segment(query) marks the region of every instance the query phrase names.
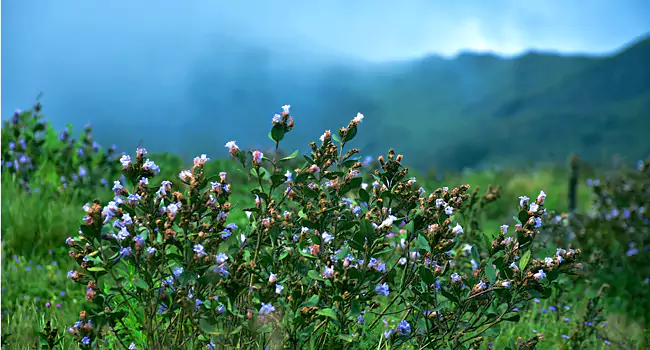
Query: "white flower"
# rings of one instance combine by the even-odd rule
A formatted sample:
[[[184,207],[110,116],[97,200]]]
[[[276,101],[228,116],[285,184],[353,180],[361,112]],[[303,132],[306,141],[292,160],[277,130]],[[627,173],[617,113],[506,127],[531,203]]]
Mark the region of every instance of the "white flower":
[[[203,165],[206,163],[211,159],[207,157],[206,154],[201,154],[200,157],[195,157],[194,161],[193,162],[195,166],[198,165]]]
[[[462,278],[461,277],[458,273],[454,273],[450,276],[451,278],[454,282],[458,282],[461,281]]]
[[[529,197],[525,196],[521,196],[519,197],[520,201],[520,206],[522,207],[529,201]]]
[[[334,238],[335,237],[331,235],[327,232],[323,232],[321,236],[322,236],[325,245],[331,242]]]
[[[534,274],[534,278],[537,280],[538,280],[542,279],[546,277],[546,275],[543,270],[540,269],[537,273]]]
[[[353,120],[353,122],[357,124],[361,123],[364,117],[364,115],[360,113],[357,113],[356,117]]]
[[[548,257],[545,258],[545,263],[547,267],[549,267],[553,264],[554,260],[552,258]]]
[[[483,281],[479,281],[479,283],[475,285],[475,288],[480,291],[484,290],[487,286]]]
[[[383,221],[381,225],[378,227],[390,227],[392,226],[394,221],[397,219],[395,216],[391,215],[389,215],[389,217]]]

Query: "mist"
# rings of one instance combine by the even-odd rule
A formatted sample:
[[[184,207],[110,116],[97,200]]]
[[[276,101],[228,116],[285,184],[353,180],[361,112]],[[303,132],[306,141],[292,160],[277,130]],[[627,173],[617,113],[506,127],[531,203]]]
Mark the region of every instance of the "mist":
[[[2,2],[2,119],[7,120],[16,108],[29,108],[41,92],[45,116],[58,131],[70,123],[77,132],[87,123],[93,124],[97,141],[106,147],[116,143],[121,151],[130,151],[137,146],[145,146],[152,152],[173,152],[187,159],[202,152],[214,157],[226,156],[225,143],[236,139],[241,148],[267,147],[271,117],[289,103],[297,126],[283,142],[288,151],[298,148],[305,150],[309,141],[315,140],[326,130],[345,126],[359,111],[367,116],[355,145],[367,154],[385,153],[389,145],[416,153],[424,151],[433,161],[449,137],[438,125],[459,124],[456,114],[465,117],[467,107],[488,99],[495,74],[481,66],[487,64],[501,73],[501,56],[494,55],[480,61],[464,51],[494,52],[500,55],[524,54],[528,50],[558,50],[564,53],[612,51],[649,28],[641,21],[649,7],[641,1],[629,0],[630,8],[618,7],[626,15],[616,16],[604,1],[591,2],[593,16],[582,16],[582,7],[572,3],[558,9],[541,0],[533,2],[525,9],[513,0],[496,1],[509,10],[484,5],[446,4],[417,0],[402,4],[389,1],[323,1],[303,2],[294,0],[233,2],[221,1],[39,1],[22,0]],[[597,30],[579,30],[581,25],[599,29],[604,21],[614,25]],[[572,35],[564,34],[573,27]]]
[[[232,14],[236,6],[221,6],[217,3],[165,1],[153,6],[140,2],[119,1],[99,4],[95,2],[44,2],[35,7],[34,2],[24,1],[3,5],[2,37],[3,41],[2,110],[5,119],[17,108],[29,108],[40,92],[46,116],[58,130],[70,122],[77,130],[86,123],[94,124],[98,140],[102,144],[117,143],[122,150],[132,149],[137,144],[147,146],[152,150],[188,153],[221,151],[225,142],[235,138],[245,147],[268,141],[266,136],[272,115],[284,104],[293,104],[299,133],[315,139],[323,112],[318,112],[319,105],[328,100],[327,79],[345,83],[344,78],[329,75],[336,66],[353,66],[359,59],[336,54],[330,49],[319,48],[298,37],[259,35],[273,32],[268,26],[282,26],[282,19],[269,20],[265,23],[242,22]],[[357,111],[351,110],[342,120],[353,118]],[[330,124],[341,118],[328,119]]]

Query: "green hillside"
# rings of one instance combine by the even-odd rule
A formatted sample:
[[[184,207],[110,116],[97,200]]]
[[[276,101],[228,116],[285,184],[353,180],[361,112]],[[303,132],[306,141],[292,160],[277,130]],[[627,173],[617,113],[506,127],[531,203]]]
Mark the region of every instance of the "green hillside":
[[[575,151],[590,161],[598,162],[617,154],[633,161],[650,153],[650,72],[650,37],[646,37],[610,56],[605,57],[567,56],[532,52],[513,58],[502,58],[492,55],[464,53],[449,61],[434,57],[401,65],[399,74],[378,79],[372,92],[383,124],[381,137],[390,136],[405,152],[418,155],[417,159],[410,159],[415,166],[435,165],[447,168],[490,166],[528,162],[564,162],[569,154]]]
[[[465,52],[451,58],[433,56],[397,62],[373,63],[305,56],[287,58],[282,50],[225,42],[215,46],[209,55],[186,66],[187,79],[168,80],[175,87],[117,82],[102,76],[91,84],[79,77],[62,80],[58,91],[46,90],[44,94],[60,94],[44,102],[46,117],[62,126],[70,122],[77,130],[88,122],[94,123],[99,144],[116,144],[124,151],[143,145],[153,152],[170,152],[189,160],[195,154],[207,153],[216,157],[226,157],[224,143],[234,139],[243,148],[263,148],[268,145],[267,128],[250,128],[255,125],[270,127],[273,114],[284,104],[291,104],[298,131],[283,141],[287,152],[300,148],[307,152],[308,142],[315,140],[326,130],[344,126],[359,112],[367,116],[354,143],[365,155],[378,156],[392,147],[406,155],[406,163],[423,171],[432,167],[450,169],[508,166],[532,163],[564,163],[570,153],[577,152],[589,162],[602,161],[617,153],[634,162],[650,153],[650,118],[650,40],[647,36],[608,56],[561,55],[543,52],[530,52],[514,57]]]

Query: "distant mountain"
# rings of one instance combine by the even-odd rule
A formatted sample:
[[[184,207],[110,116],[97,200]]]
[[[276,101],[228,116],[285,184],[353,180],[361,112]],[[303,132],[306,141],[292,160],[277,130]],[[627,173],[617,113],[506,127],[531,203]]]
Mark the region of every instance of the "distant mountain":
[[[369,121],[379,117],[386,126],[381,136],[389,136],[391,128],[404,128],[408,137],[404,138],[394,134],[393,140],[400,144],[403,151],[418,156],[411,162],[418,167],[437,166],[447,168],[459,168],[533,162],[565,162],[571,152],[577,152],[584,158],[595,162],[602,161],[611,155],[618,154],[633,160],[646,157],[650,152],[650,36],[646,36],[613,55],[604,57],[572,56],[532,52],[513,58],[502,58],[492,55],[464,53],[450,60],[442,60],[437,57],[412,62],[410,69],[377,81],[372,93],[379,106],[380,116],[370,116]]]
[[[407,163],[423,170],[432,167],[454,169],[550,162],[565,162],[570,153],[577,152],[586,160],[598,163],[617,153],[634,161],[650,153],[650,37],[646,36],[610,56],[585,56],[532,52],[506,59],[497,55],[464,52],[451,59],[434,56],[414,60],[375,64],[320,58],[312,60],[305,54],[297,58],[284,51],[229,44],[215,47],[215,57],[197,61],[190,76],[195,77],[186,92],[190,104],[185,111],[170,110],[160,118],[167,123],[150,126],[148,133],[140,136],[150,148],[175,152],[186,157],[204,152],[225,156],[225,141],[237,140],[241,147],[262,147],[269,145],[267,137],[272,115],[284,104],[291,104],[297,128],[283,140],[284,148],[307,150],[307,143],[317,139],[326,128],[334,130],[344,125],[360,111],[367,116],[354,142],[367,155],[385,154],[390,146],[405,154]],[[172,144],[156,136],[164,134],[171,129],[180,141]],[[128,135],[113,126],[106,129]],[[130,129],[131,134],[144,128]]]
[[[258,46],[241,38],[218,38],[207,48],[189,46],[183,50],[161,44],[155,51],[142,49],[135,53],[125,52],[109,57],[98,55],[104,48],[100,47],[76,60],[76,71],[62,68],[64,60],[47,60],[31,64],[35,74],[3,79],[3,102],[16,103],[16,97],[10,94],[15,84],[21,95],[45,93],[45,115],[60,126],[70,121],[78,131],[85,122],[93,122],[98,142],[105,144],[115,143],[125,152],[141,144],[153,152],[171,151],[188,160],[195,154],[206,153],[215,158],[226,156],[224,144],[231,139],[246,148],[271,146],[267,136],[273,114],[279,112],[282,105],[290,103],[297,127],[282,142],[282,148],[308,150],[307,143],[318,139],[325,129],[335,130],[345,125],[360,111],[366,117],[352,146],[362,148],[363,156],[385,154],[391,146],[404,155],[407,164],[424,170],[431,167],[454,169],[523,164],[534,162],[565,162],[570,153],[576,152],[589,161],[601,161],[616,153],[633,160],[650,155],[650,37],[645,36],[610,56],[563,55],[541,52],[529,52],[516,57],[506,58],[491,54],[464,52],[452,58],[435,56],[397,62],[371,63],[349,60],[334,53],[318,54],[306,47],[301,50],[286,45]]]

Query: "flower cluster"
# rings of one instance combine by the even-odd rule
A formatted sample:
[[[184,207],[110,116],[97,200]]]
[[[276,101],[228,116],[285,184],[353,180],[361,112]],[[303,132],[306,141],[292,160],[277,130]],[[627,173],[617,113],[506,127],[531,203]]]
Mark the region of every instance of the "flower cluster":
[[[160,170],[141,148],[133,158],[125,154],[120,160],[127,183],[114,182],[115,199],[105,204],[98,201],[84,205],[85,216],[78,236],[67,240],[71,256],[81,268],[68,274],[70,278],[86,287],[86,299],[94,303],[82,324],[71,329],[84,348],[103,337],[104,324],[125,343],[154,348],[187,347],[224,348],[292,344],[311,344],[315,347],[378,347],[378,343],[411,344],[424,348],[479,346],[486,332],[502,322],[520,320],[515,307],[535,296],[549,297],[553,279],[578,267],[579,250],[558,249],[554,256],[534,260],[530,245],[543,227],[545,195],[542,191],[534,201],[521,196],[520,210],[511,234],[504,224],[499,234],[482,233],[486,241],[462,250],[473,257],[472,268],[454,253],[467,229],[457,220],[476,203],[495,200],[493,191],[482,197],[469,192],[470,185],[437,189],[428,194],[408,173],[401,156],[392,150],[377,159],[377,168],[367,172],[357,149],[343,150],[355,136],[364,116],[359,114],[336,133],[327,130],[317,143],[309,143],[311,151],[302,166],[290,170],[287,165],[299,152],[279,158],[279,143],[295,125],[286,105],[281,113],[273,117],[270,137],[275,141],[276,154],[266,157],[260,150],[242,151],[233,140],[225,145],[230,155],[238,160],[255,185],[250,194],[251,205],[242,208],[249,220],[238,224],[229,219],[231,186],[225,172],[208,179],[204,167],[210,159],[204,155],[194,159],[194,166],[178,175],[186,190],[172,192],[171,181],[153,182]],[[134,330],[123,322],[131,316],[143,327]]]
[[[569,243],[583,248],[590,258],[592,268],[585,272],[598,281],[612,286],[610,293],[617,295],[627,295],[624,312],[647,323],[650,319],[650,304],[645,296],[650,282],[650,211],[648,207],[650,200],[650,159],[638,163],[637,168],[619,171],[601,179],[587,179],[586,184],[593,192],[593,209],[585,213],[559,214],[552,215],[548,221],[557,243]]]
[[[116,150],[115,146],[104,151],[93,139],[91,125],[86,125],[78,140],[70,136],[69,127],[56,137],[56,131],[43,119],[41,104],[37,103],[32,110],[24,111],[17,110],[10,120],[6,121],[2,131],[2,169],[17,178],[22,188],[29,192],[39,192],[43,186],[50,186],[64,190],[70,187],[81,188],[79,187],[93,188],[99,186],[108,187],[107,179],[118,174],[119,169],[116,165]],[[40,187],[30,188],[35,184],[40,183]]]

